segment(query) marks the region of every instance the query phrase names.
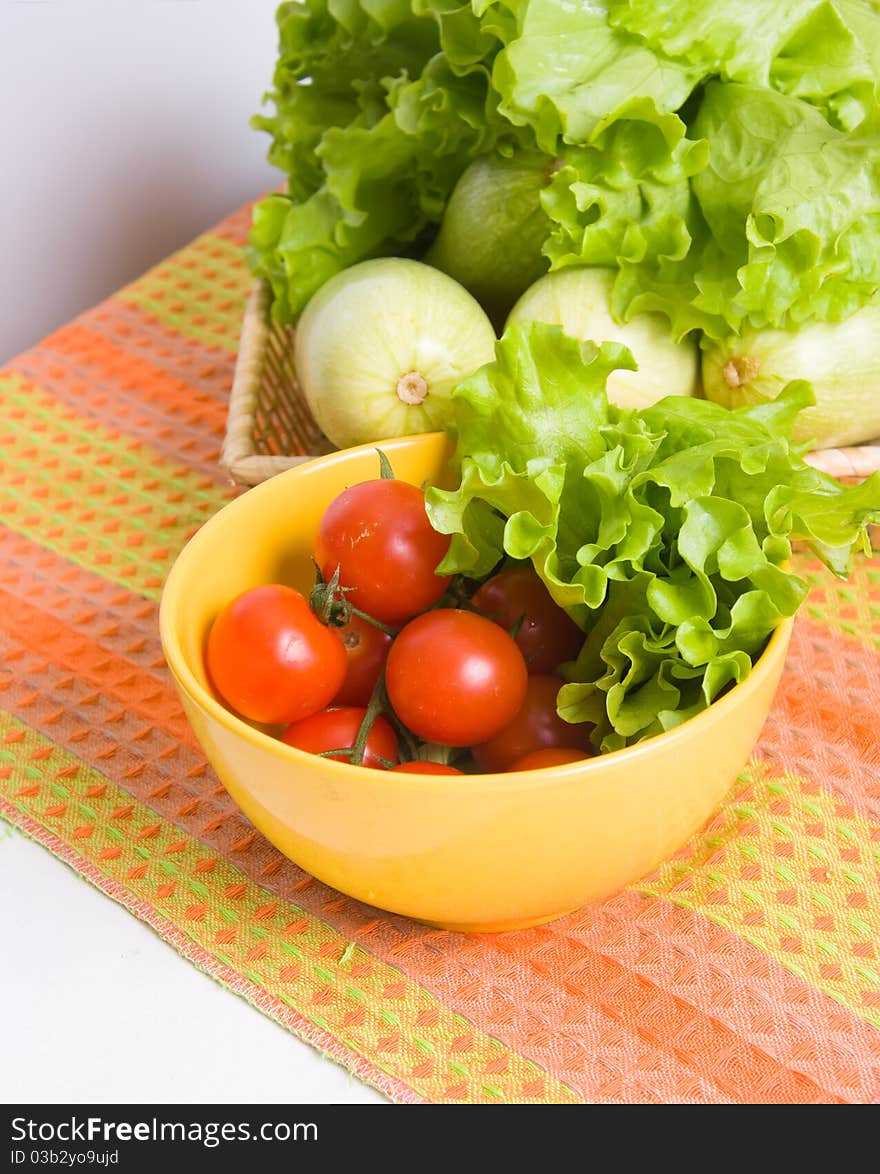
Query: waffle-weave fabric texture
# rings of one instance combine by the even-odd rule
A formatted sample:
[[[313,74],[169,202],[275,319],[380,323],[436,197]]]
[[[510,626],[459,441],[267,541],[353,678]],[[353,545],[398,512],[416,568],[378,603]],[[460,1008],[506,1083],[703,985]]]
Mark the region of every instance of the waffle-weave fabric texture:
[[[211,773],[187,725],[163,661],[158,634],[158,603],[164,578],[186,539],[234,494],[218,464],[241,317],[250,282],[242,252],[251,214],[246,206],[114,296],[10,362],[0,375],[0,642],[0,814],[154,928],[181,955],[396,1101],[448,1103],[870,1103],[880,1101],[880,763],[875,730],[880,697],[880,566],[862,557],[850,582],[841,584],[805,555],[796,557],[813,590],[796,623],[784,679],[756,752],[715,817],[674,860],[617,895],[543,927],[497,936],[459,934],[425,927],[357,903],[317,882],[283,857],[248,824]]]

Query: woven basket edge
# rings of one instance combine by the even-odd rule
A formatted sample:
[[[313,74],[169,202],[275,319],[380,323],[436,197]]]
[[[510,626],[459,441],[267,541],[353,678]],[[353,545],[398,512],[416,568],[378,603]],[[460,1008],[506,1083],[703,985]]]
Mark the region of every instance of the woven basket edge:
[[[242,485],[255,486],[282,472],[314,459],[313,455],[289,456],[291,457],[264,455],[253,453],[239,457],[234,463],[223,465],[234,482]]]
[[[268,314],[271,301],[271,289],[267,282],[260,280],[253,286],[245,307],[228,406],[226,428],[220,456],[220,464],[234,480],[238,479],[237,470],[246,471],[249,460],[270,461],[275,458],[260,457],[255,450],[253,440],[253,412],[263,373],[265,346],[269,328]]]
[[[880,469],[880,445],[875,441],[865,445],[844,448],[818,449],[806,454],[805,460],[819,470],[841,481],[863,480]]]

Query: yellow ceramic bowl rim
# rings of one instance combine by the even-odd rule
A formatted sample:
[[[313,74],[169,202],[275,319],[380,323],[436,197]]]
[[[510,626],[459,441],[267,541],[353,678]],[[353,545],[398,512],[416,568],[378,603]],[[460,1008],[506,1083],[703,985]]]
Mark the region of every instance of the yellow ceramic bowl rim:
[[[323,760],[326,767],[339,775],[339,782],[354,785],[367,774],[372,786],[382,782],[390,787],[421,788],[427,790],[459,785],[470,789],[477,783],[486,790],[513,790],[573,781],[578,777],[588,784],[590,772],[600,770],[609,760],[634,762],[651,755],[653,748],[696,736],[701,728],[722,718],[725,711],[745,700],[746,694],[759,689],[763,679],[773,671],[777,650],[787,642],[794,618],[786,618],[780,622],[748,677],[703,711],[674,728],[629,747],[566,764],[519,772],[468,774],[461,776],[402,773],[359,766],[330,759]],[[186,563],[197,557],[203,535],[223,523],[229,512],[244,507],[244,502],[260,490],[258,486],[227,504],[203,525],[184,548],[168,575],[160,602],[160,636],[167,664],[182,689],[209,715],[256,747],[271,751],[294,766],[305,768],[314,767],[314,755],[291,746],[252,726],[223,705],[201,685],[187,663],[173,634],[170,617],[175,610]],[[345,455],[341,451],[321,460],[331,460]]]

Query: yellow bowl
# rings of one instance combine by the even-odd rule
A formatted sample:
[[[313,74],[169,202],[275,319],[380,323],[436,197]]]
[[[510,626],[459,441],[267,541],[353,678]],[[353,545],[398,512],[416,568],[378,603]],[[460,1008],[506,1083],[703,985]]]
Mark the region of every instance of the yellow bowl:
[[[214,697],[206,678],[202,655],[207,632],[220,607],[243,590],[261,583],[283,581],[305,591],[312,581],[310,557],[317,525],[326,506],[344,487],[378,475],[377,451],[368,445],[320,458],[274,477],[227,505],[198,532],[180,555],[167,580],[161,604],[161,635],[165,654],[195,734],[230,795],[258,829],[287,856],[318,879],[364,902],[437,925],[469,931],[501,931],[541,923],[616,891],[670,856],[707,821],[745,764],[768,713],[784,663],[792,621],[780,625],[749,678],[701,714],[677,728],[634,747],[580,763],[529,772],[464,777],[391,773],[353,766],[300,752],[239,720]],[[448,484],[449,443],[442,433],[382,442],[398,477],[413,483]]]

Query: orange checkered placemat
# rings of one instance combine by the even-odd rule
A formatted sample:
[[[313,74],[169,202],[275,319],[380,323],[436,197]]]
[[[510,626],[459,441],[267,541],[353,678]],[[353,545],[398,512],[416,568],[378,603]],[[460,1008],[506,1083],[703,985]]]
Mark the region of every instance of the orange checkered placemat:
[[[796,624],[786,675],[756,754],[713,821],[673,861],[611,899],[541,928],[493,937],[438,931],[368,908],[329,889],[288,862],[245,821],[208,768],[182,714],[161,655],[156,614],[163,579],[188,535],[233,495],[217,466],[241,316],[250,281],[241,252],[251,213],[245,207],[127,288],[13,360],[0,375],[0,487],[3,503],[0,570],[0,813],[145,921],[187,958],[395,1100],[414,1102],[880,1102],[880,759],[875,732],[880,693],[880,566],[862,559],[851,582],[841,585],[815,563],[799,560],[814,589]]]

